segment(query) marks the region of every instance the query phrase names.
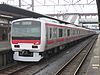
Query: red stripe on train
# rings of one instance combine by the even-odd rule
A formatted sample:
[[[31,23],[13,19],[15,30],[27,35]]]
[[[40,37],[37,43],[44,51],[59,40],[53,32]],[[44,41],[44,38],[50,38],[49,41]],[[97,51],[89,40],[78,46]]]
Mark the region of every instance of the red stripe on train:
[[[58,39],[53,40],[49,40],[48,39],[47,44],[54,44],[56,42],[64,42],[64,38],[60,38]]]
[[[36,45],[39,45],[40,44],[40,40],[12,40],[13,45],[14,44],[23,43],[32,43]]]
[[[53,44],[54,42],[54,40],[48,40],[47,44]]]
[[[60,38],[56,40],[59,42],[63,42],[64,40],[64,38]]]

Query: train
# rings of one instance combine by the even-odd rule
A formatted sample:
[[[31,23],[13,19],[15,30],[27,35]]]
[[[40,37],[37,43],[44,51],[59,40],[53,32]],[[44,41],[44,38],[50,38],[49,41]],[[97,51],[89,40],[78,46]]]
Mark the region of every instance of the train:
[[[39,61],[47,56],[51,53],[51,54],[53,53],[60,52],[58,51],[63,50],[68,43],[73,42],[80,39],[90,36],[95,34],[95,32],[91,30],[84,28],[73,25],[75,24],[72,24],[68,23],[70,24],[61,23],[58,21],[50,19],[50,20],[42,18],[21,18],[23,19],[19,19],[12,21],[11,30],[11,46],[14,53],[13,56],[14,60],[18,61],[31,62],[39,62]]]

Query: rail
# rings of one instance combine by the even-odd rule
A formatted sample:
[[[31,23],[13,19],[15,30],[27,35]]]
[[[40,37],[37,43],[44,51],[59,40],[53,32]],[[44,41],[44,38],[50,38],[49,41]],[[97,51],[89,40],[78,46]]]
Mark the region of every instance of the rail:
[[[90,41],[90,45],[89,43],[83,47],[83,49],[78,53],[74,56],[71,58],[73,59],[71,59],[61,68],[57,71],[55,75],[63,75],[63,72],[64,74],[66,70],[66,75],[77,75],[78,72],[81,66],[86,58],[88,54],[92,48],[97,38],[96,37],[98,36],[94,36]],[[77,63],[78,63],[78,64],[77,65]]]

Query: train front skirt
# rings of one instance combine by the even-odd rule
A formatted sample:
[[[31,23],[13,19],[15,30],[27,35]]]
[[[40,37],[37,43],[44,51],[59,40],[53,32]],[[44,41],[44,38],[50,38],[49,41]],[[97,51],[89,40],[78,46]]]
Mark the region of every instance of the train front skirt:
[[[25,56],[20,54],[22,53],[18,52],[14,52],[13,58],[15,59],[13,60],[21,61],[32,62],[30,61],[35,62],[36,62],[40,61],[43,57],[40,55],[38,54],[40,53],[33,53],[33,51],[31,56]]]

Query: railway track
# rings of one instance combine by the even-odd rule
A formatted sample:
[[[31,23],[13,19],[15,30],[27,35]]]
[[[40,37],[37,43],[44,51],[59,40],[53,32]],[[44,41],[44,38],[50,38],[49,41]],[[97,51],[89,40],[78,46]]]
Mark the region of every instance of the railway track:
[[[61,69],[58,71],[59,68],[57,69],[53,68],[55,69],[55,71],[51,68],[50,67],[52,64],[53,63],[58,62],[56,63],[60,65],[59,63],[59,60],[62,61],[61,65],[62,64],[63,64],[63,62],[61,59],[64,58],[66,59],[65,56],[62,55],[66,55],[66,53],[70,55],[70,52],[71,54],[72,52],[73,54],[72,55],[67,57],[71,57],[71,58],[69,58],[68,60],[64,60],[65,63],[66,61],[68,65],[69,64],[69,60],[69,59],[72,60],[72,58],[72,56],[76,54],[74,54],[73,51],[75,52],[74,49],[78,49],[76,50],[80,52],[79,50],[80,50],[83,45],[84,45],[84,48],[86,44],[84,44],[88,42],[91,40],[87,41],[83,42],[85,43],[81,43],[81,45],[76,45],[75,47],[71,48],[66,51],[62,52],[62,54],[57,54],[59,55],[49,58],[51,59],[41,61],[37,63],[17,63],[17,64],[4,69],[0,70],[0,75],[48,75],[46,74],[51,75],[58,75],[62,73],[57,73],[60,72]],[[40,73],[49,67],[51,69],[51,71],[49,70],[50,73],[52,71],[53,73],[52,74],[47,72],[46,73],[42,73],[42,74]],[[59,59],[61,56],[63,58]],[[85,53],[84,51],[83,55]],[[57,68],[57,66],[55,67]],[[58,66],[60,67],[60,68],[62,67]]]
[[[35,64],[31,63],[32,64],[27,63],[22,63],[20,62],[16,64],[8,67],[0,70],[0,75],[12,75],[17,72],[22,70],[23,69],[24,69]]]
[[[45,68],[45,67],[48,66],[48,64],[47,65],[45,61],[42,61],[41,63],[39,62],[39,63],[34,63],[32,62],[32,63],[28,62],[26,64],[25,62],[19,62],[16,64],[0,70],[0,75],[23,75],[24,74],[25,75],[25,73],[23,71],[24,70],[27,71],[27,69],[30,69],[31,67],[34,67],[33,71],[34,70],[34,72],[32,72],[32,74],[29,74],[32,75],[34,73],[34,74]],[[39,67],[37,68],[37,67]],[[34,70],[35,69],[35,70]]]
[[[71,60],[73,60],[75,56],[77,56],[82,50],[85,49],[86,46],[89,45],[89,44],[93,39],[96,39],[97,36],[93,37],[81,43],[80,45],[77,46],[77,47],[73,47],[73,48],[69,49],[70,52],[68,52],[68,53],[66,51],[63,53],[63,56],[59,58],[57,61],[53,61],[53,63],[50,63],[50,65],[47,66],[46,68],[44,68],[44,69],[36,73],[31,75],[58,75],[61,74],[59,71],[63,69],[61,67],[65,65],[66,62],[68,64],[72,62]],[[76,70],[74,67],[75,70],[77,74],[78,68],[77,68],[77,71]],[[82,55],[87,53],[83,51],[83,54]],[[72,71],[69,72],[67,73],[71,73]],[[80,59],[78,58],[76,61]],[[74,65],[76,65],[75,61],[74,62],[75,64]],[[66,72],[65,75],[67,75]],[[71,75],[71,74],[68,74],[68,75]],[[67,53],[67,56],[66,53]],[[81,60],[81,61],[83,61]],[[74,71],[73,71],[75,73]],[[72,74],[72,75],[74,75]],[[81,54],[80,54],[81,55]],[[70,55],[70,56],[69,56]],[[73,57],[74,56],[74,57]],[[81,56],[80,56],[81,57]],[[56,65],[56,66],[55,66]],[[72,66],[72,65],[71,65]],[[68,68],[69,69],[69,68]],[[59,73],[58,72],[59,72]],[[62,74],[63,75],[63,74]]]
[[[78,53],[74,56],[73,57],[72,59],[68,61],[65,65],[58,70],[55,75],[77,75],[78,72],[80,68],[84,62],[84,61],[88,55],[92,48],[95,42],[96,38],[96,37],[97,36],[93,37],[94,38],[90,40],[90,44],[88,44]]]

